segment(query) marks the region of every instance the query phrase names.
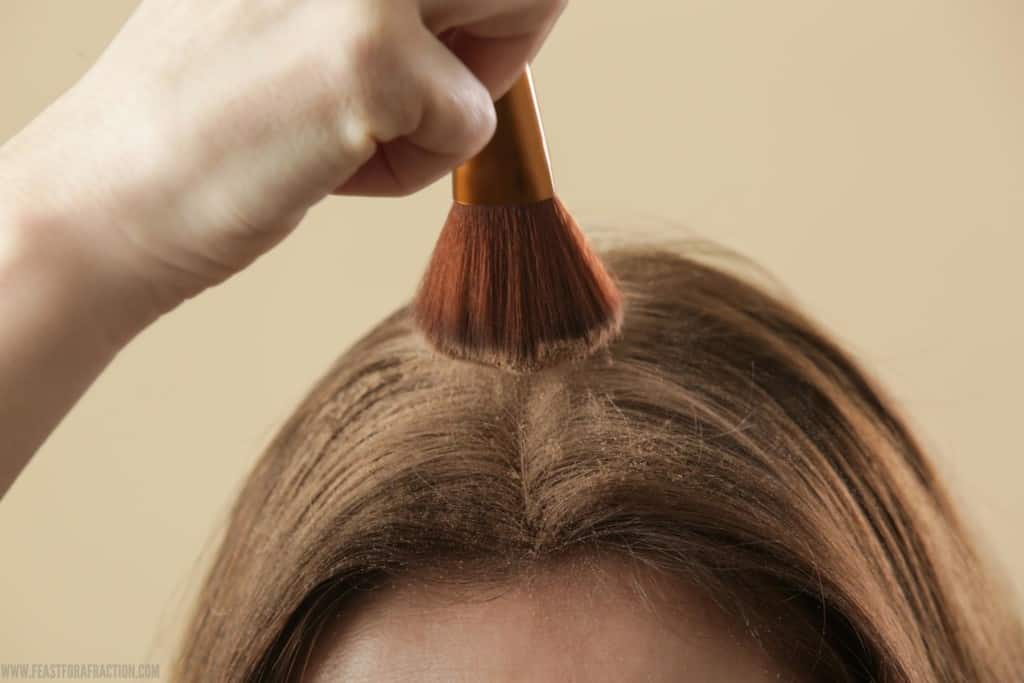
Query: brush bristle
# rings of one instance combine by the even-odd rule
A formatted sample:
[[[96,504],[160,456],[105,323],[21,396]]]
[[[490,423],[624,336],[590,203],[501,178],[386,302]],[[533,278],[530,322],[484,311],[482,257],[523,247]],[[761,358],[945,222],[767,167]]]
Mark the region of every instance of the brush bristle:
[[[557,198],[525,205],[481,206],[454,204],[440,236],[415,301],[414,317],[430,344],[440,352],[453,357],[519,371],[529,371],[590,355],[595,349],[608,343],[619,331],[622,318],[621,293],[565,207]]]

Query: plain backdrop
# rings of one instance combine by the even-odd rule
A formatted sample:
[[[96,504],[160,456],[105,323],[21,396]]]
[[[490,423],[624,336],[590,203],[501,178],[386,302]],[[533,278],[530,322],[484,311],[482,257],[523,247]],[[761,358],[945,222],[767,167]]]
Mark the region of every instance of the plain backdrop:
[[[803,305],[892,391],[961,500],[977,534],[1019,592],[1024,586],[1021,414],[1024,270],[1024,7],[1020,0],[779,0],[769,3],[729,0],[578,0],[572,3],[534,67],[559,193],[585,225],[613,226],[620,234],[696,234],[737,249],[773,272]],[[200,555],[221,523],[242,476],[312,381],[358,336],[411,295],[448,208],[450,189],[444,180],[412,198],[380,200],[331,198],[313,210],[295,235],[244,273],[173,312],[125,349],[50,439],[0,505],[0,662],[167,662],[187,599],[199,579]],[[126,0],[0,0],[0,140],[8,138],[80,76],[119,28],[135,4]]]

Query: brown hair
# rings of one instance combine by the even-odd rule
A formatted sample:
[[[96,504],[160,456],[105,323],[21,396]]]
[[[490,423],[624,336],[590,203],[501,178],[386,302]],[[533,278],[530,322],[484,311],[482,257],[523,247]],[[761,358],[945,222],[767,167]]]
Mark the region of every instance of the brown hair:
[[[741,615],[753,636],[770,648],[785,650],[824,680],[1003,682],[1020,679],[1024,671],[1024,637],[1006,588],[989,575],[930,463],[892,406],[853,361],[797,310],[743,279],[668,249],[615,249],[604,257],[627,297],[622,338],[588,359],[523,376],[438,356],[429,350],[403,309],[390,316],[340,358],[282,428],[244,485],[186,636],[175,675],[182,680],[287,680],[299,674],[316,633],[355,596],[391,577],[444,576],[466,582],[513,575],[569,555],[625,557],[704,588],[725,610]]]

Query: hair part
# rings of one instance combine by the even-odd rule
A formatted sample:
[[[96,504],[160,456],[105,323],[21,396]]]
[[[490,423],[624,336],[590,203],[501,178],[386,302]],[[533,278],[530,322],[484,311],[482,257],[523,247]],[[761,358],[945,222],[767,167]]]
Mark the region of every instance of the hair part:
[[[1004,585],[991,575],[918,443],[882,391],[851,358],[795,308],[739,278],[672,250],[636,247],[616,249],[603,256],[626,298],[622,337],[586,359],[523,375],[450,359],[430,351],[404,308],[387,318],[343,355],[317,384],[274,439],[243,487],[188,630],[175,673],[180,680],[290,680],[299,675],[316,634],[355,597],[397,578],[465,584],[506,580],[560,561],[594,562],[616,556],[677,577],[702,589],[773,653],[794,658],[826,681],[917,681],[999,683],[1019,678],[1024,670],[1024,636]]]

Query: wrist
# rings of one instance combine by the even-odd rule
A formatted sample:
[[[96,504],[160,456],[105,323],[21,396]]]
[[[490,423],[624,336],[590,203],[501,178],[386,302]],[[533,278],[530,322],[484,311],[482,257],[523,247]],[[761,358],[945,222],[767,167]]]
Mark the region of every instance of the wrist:
[[[73,333],[81,339],[115,352],[143,329],[157,319],[163,311],[155,304],[155,297],[141,284],[134,283],[127,270],[118,267],[119,256],[116,252],[102,253],[105,247],[89,237],[94,233],[86,224],[93,219],[87,210],[76,211],[73,201],[50,201],[44,195],[48,185],[31,183],[23,173],[12,172],[13,159],[7,159],[0,148],[0,282],[15,285],[11,290],[23,292],[26,303],[40,308],[39,314],[51,318],[54,333]]]

